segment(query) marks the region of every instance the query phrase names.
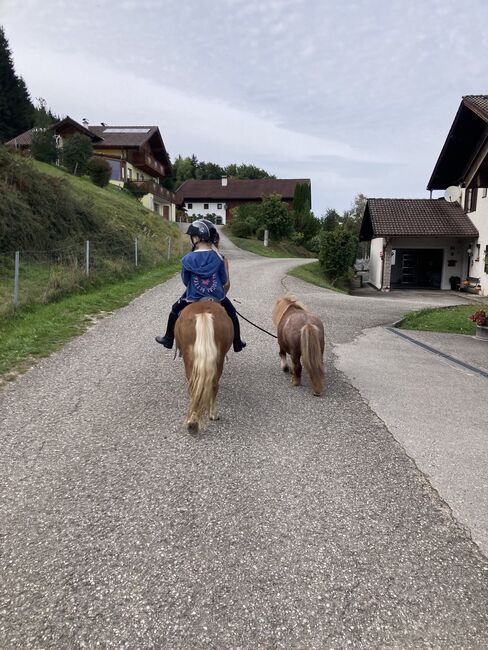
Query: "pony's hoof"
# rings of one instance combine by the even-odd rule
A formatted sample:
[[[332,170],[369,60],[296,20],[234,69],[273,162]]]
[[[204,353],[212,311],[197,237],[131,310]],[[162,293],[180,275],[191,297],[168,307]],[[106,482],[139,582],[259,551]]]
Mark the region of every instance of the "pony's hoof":
[[[212,421],[216,421],[220,420],[220,415],[218,414],[212,414],[214,415],[210,415],[209,418]]]
[[[283,366],[285,367],[282,367],[283,372],[288,373],[289,371],[289,367],[287,366]]]
[[[198,422],[188,422],[187,427],[189,433],[192,434],[197,434],[199,429],[199,427]]]

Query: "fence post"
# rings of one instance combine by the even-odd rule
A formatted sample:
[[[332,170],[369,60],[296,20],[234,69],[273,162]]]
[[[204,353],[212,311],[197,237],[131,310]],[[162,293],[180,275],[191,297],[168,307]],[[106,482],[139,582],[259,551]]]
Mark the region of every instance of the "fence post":
[[[269,231],[266,229],[264,232],[264,238],[263,243],[265,247],[268,247],[269,235]]]
[[[16,250],[15,255],[15,259],[14,282],[14,290],[13,301],[14,307],[17,307],[19,303],[19,280],[20,258],[20,252]]]
[[[135,265],[137,268],[138,264],[138,240],[139,239],[135,238]]]
[[[171,241],[172,243],[171,237],[168,237],[167,255],[167,259],[170,260],[171,258]]]
[[[85,258],[85,272],[87,276],[89,275],[90,255],[90,241],[86,239]]]

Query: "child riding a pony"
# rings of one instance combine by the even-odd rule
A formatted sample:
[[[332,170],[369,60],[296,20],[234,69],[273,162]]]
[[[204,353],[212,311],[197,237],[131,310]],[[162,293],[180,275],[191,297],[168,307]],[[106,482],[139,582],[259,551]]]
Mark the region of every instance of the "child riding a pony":
[[[180,299],[173,305],[168,319],[166,332],[164,336],[155,336],[156,341],[169,349],[173,348],[174,338],[174,330],[177,319],[181,311],[190,304],[203,299],[212,300],[221,304],[231,319],[234,327],[234,333],[233,348],[235,352],[241,351],[247,344],[240,338],[240,326],[235,309],[226,294],[230,286],[227,261],[218,251],[219,235],[214,225],[206,219],[201,219],[191,223],[186,233],[190,236],[193,250],[181,259],[182,267],[181,276],[186,289]]]

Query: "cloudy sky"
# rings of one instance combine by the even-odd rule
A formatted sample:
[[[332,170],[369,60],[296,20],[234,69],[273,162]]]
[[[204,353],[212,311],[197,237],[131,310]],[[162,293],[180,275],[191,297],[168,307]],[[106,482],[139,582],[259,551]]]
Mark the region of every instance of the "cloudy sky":
[[[425,188],[463,94],[488,94],[488,4],[487,0],[289,0],[39,0],[0,0],[0,19],[12,49],[17,72],[23,76],[33,97],[44,97],[55,112],[79,120],[86,117],[91,124],[158,124],[170,156],[196,154],[199,159],[226,165],[231,162],[253,163],[282,178],[309,177],[312,181],[313,208],[319,216],[329,207],[347,210],[358,191],[372,197],[427,197]]]

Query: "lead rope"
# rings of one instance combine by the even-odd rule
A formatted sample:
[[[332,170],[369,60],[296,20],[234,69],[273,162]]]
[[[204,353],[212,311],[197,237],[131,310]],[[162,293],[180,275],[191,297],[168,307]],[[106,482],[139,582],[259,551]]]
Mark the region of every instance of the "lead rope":
[[[276,335],[264,329],[251,321],[244,316],[236,309],[236,313],[244,320],[256,328],[274,338],[278,338]],[[238,301],[234,299],[234,302],[236,302],[240,305],[239,301]]]

